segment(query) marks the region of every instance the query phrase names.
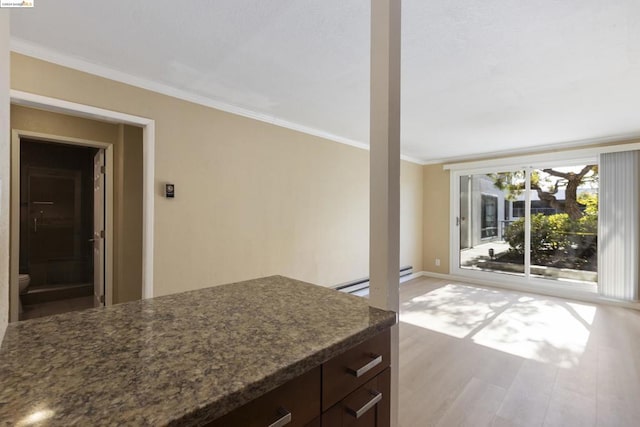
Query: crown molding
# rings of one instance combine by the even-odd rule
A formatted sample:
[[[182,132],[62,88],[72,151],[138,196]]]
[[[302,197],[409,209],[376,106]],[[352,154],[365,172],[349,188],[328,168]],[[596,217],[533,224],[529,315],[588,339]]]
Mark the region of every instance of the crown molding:
[[[133,86],[175,98],[222,111],[256,120],[335,142],[365,150],[369,150],[369,145],[364,142],[347,138],[314,128],[266,114],[233,105],[213,98],[200,95],[170,86],[166,84],[147,79],[94,63],[12,36],[10,40],[10,47],[11,51],[69,68]],[[422,165],[426,164],[424,160],[406,155],[401,155],[402,160]]]
[[[611,136],[578,140],[547,144],[543,144],[533,147],[505,150],[499,150],[487,153],[482,153],[431,160],[420,162],[424,165],[469,163],[474,162],[479,162],[487,160],[506,159],[519,156],[525,156],[582,149],[591,148],[613,144],[620,144],[640,142],[640,132],[632,132],[634,133],[620,134]]]

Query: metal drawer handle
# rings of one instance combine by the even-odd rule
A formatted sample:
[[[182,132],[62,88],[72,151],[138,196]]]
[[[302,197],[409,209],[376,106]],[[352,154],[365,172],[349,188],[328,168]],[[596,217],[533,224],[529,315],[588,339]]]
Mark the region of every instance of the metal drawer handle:
[[[379,402],[382,400],[382,393],[374,390],[369,390],[370,394],[374,397],[359,409],[356,410],[347,406],[346,407],[347,412],[351,415],[358,419]]]
[[[273,423],[268,426],[269,427],[281,427],[286,425],[290,423],[292,419],[292,415],[291,412],[286,409],[281,407],[278,411],[279,415],[281,415],[281,417]]]
[[[369,356],[373,358],[373,359],[365,365],[357,369],[347,368],[348,372],[358,378],[362,376],[379,364],[382,363],[383,359],[382,355],[377,355],[373,354]]]

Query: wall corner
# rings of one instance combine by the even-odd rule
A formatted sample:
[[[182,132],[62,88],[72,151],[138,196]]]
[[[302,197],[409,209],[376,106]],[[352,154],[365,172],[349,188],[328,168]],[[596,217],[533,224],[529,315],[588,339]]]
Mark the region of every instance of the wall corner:
[[[9,45],[10,31],[10,12],[6,10],[0,10],[0,142],[0,343],[4,337],[8,322],[9,314],[9,221],[10,203],[9,196],[10,184],[10,89],[10,49]]]

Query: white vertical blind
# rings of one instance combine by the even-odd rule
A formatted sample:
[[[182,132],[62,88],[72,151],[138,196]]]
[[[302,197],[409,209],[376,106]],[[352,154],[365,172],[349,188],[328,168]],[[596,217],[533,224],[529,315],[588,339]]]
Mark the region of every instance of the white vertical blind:
[[[640,254],[639,250],[640,242],[640,216],[639,212],[640,204],[640,151],[628,151],[622,152],[601,154],[599,172],[600,180],[599,197],[598,266],[598,291],[604,296],[618,299],[633,300],[638,299],[638,287]]]

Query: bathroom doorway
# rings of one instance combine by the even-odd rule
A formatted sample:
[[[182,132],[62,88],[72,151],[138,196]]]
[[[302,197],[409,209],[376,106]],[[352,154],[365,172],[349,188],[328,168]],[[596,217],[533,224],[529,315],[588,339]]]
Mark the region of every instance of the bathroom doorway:
[[[22,140],[44,141],[56,144],[103,148],[105,155],[105,193],[104,258],[104,289],[104,296],[95,300],[104,299],[104,306],[153,297],[153,211],[155,186],[153,162],[155,149],[155,120],[42,96],[11,90],[11,129],[12,137],[11,150],[10,259],[10,322],[19,321],[20,227],[21,218],[20,195],[20,145]]]
[[[20,248],[19,271],[20,295],[19,320],[26,320],[49,315],[95,307],[103,304],[105,292],[104,268],[105,264],[104,238],[105,210],[104,174],[105,170],[105,148],[65,144],[53,141],[22,138],[20,144]]]

